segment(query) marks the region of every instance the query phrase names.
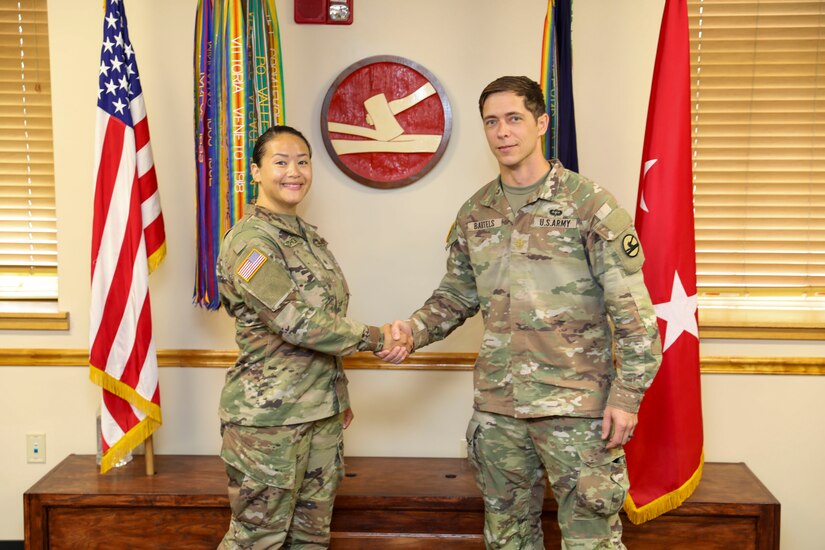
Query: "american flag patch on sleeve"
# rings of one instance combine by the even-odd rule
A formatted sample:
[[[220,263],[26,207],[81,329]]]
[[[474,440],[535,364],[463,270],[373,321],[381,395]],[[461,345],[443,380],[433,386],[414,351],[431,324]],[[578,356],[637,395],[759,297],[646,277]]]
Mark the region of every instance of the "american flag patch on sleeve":
[[[237,274],[248,283],[250,280],[259,269],[268,259],[256,249],[253,249],[242,263],[237,270]]]

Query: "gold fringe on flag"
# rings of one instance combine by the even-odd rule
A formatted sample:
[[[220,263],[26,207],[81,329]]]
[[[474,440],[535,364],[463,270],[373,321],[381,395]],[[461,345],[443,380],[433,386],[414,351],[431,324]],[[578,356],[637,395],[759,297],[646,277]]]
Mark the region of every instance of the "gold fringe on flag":
[[[662,496],[638,509],[629,493],[624,504],[624,509],[631,522],[637,525],[655,518],[679,507],[686,499],[690,497],[700,482],[702,475],[704,460],[704,453],[702,452],[697,469],[694,473],[682,486],[675,490]]]
[[[144,398],[133,388],[107,374],[103,371],[90,365],[90,380],[105,390],[125,400],[143,412],[146,416],[142,421],[127,432],[113,445],[107,451],[101,458],[101,473],[105,473],[113,467],[131,451],[156,431],[162,424],[161,407]]]
[[[167,248],[166,247],[166,242],[164,241],[160,248],[159,248],[147,258],[149,275],[154,272],[154,271],[164,259],[166,255]]]

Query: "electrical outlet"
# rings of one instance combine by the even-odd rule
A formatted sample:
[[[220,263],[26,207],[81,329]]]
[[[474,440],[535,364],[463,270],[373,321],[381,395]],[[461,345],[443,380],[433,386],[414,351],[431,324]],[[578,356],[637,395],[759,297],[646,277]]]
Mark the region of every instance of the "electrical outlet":
[[[27,447],[27,463],[46,463],[46,435],[43,433],[31,433],[26,435]]]

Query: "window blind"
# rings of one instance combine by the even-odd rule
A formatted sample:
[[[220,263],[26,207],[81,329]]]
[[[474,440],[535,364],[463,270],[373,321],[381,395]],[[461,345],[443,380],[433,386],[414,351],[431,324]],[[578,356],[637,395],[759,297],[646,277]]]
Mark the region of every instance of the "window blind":
[[[0,3],[0,299],[57,298],[57,246],[54,184],[47,9],[45,0],[22,0]]]
[[[778,319],[769,312],[782,310],[798,312],[782,317],[783,322],[812,322],[812,316],[798,313],[822,308],[825,291],[825,2],[778,0],[688,0],[691,39],[692,101],[697,270],[701,309],[763,310],[749,319]]]

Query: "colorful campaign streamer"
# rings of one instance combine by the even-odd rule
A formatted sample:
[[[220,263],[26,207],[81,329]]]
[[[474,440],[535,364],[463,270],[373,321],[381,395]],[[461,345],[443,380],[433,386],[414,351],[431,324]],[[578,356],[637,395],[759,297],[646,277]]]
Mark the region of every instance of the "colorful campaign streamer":
[[[578,171],[578,163],[572,81],[572,52],[571,37],[572,15],[572,0],[549,0],[543,35],[541,73],[541,86],[544,91],[547,110],[550,121],[548,133],[543,141],[546,159],[557,158],[564,166],[574,171]]]
[[[255,140],[260,133],[275,124],[284,124],[284,99],[280,36],[274,0],[198,0],[195,39],[195,56],[196,76],[195,147],[197,170],[197,265],[194,298],[195,304],[214,310],[219,307],[215,268],[221,237],[244,214],[244,206],[255,201],[257,188],[253,184],[249,168]]]

